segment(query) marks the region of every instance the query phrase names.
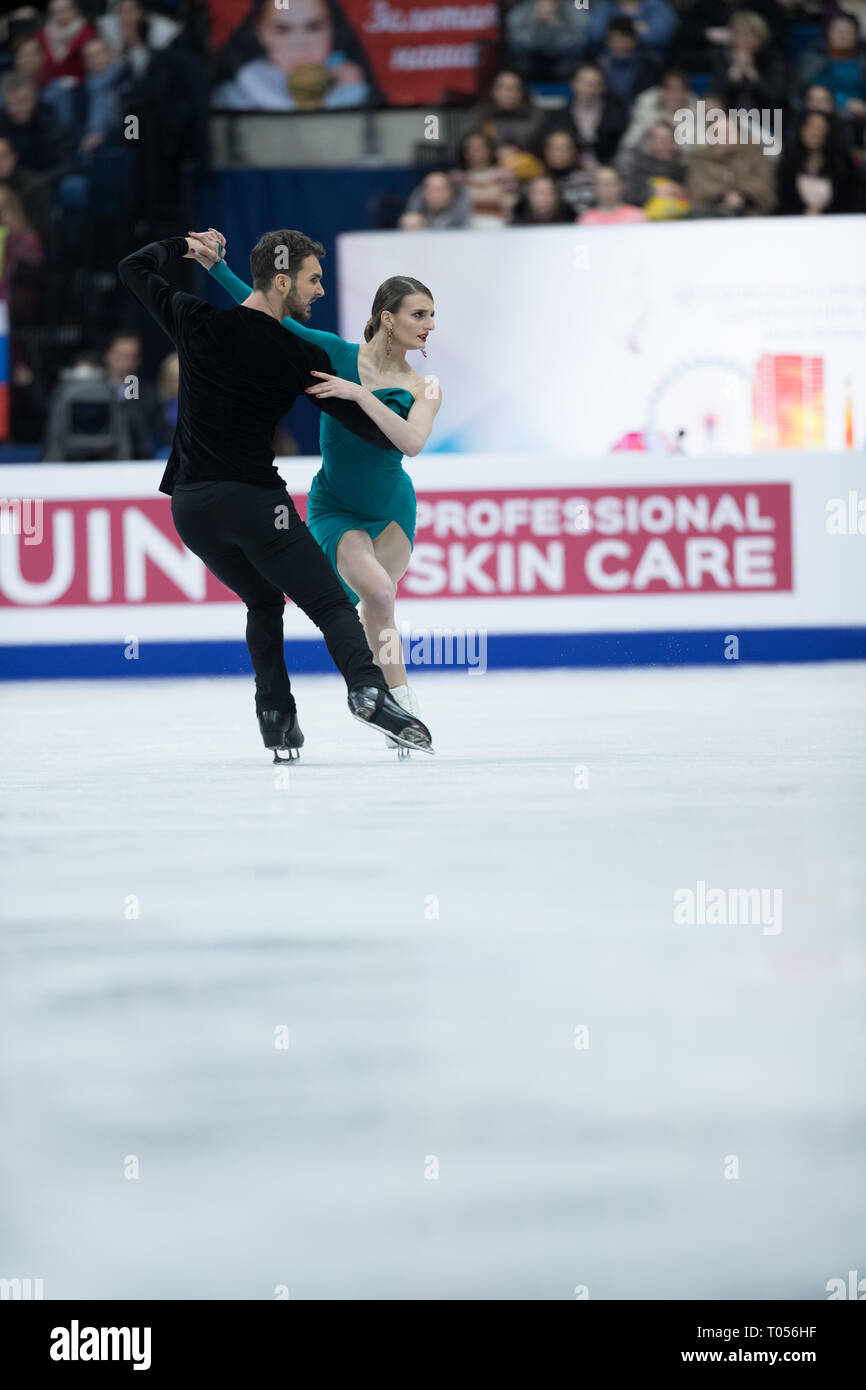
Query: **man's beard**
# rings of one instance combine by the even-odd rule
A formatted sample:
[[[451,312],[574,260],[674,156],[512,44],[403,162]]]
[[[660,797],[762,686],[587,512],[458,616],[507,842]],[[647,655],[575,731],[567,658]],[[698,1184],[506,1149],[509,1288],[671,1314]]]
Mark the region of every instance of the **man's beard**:
[[[290,290],[284,299],[282,307],[282,317],[288,317],[300,321],[305,321],[309,316],[309,306],[305,304],[295,290]]]

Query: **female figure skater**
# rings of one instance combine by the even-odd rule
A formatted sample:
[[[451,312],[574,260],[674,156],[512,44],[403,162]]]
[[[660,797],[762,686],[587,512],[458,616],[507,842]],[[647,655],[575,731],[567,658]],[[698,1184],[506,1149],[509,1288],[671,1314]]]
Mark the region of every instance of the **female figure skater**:
[[[338,574],[352,602],[360,605],[360,616],[370,647],[393,697],[411,714],[421,714],[415,692],[408,686],[395,619],[396,586],[408,567],[414,538],[416,505],[414,487],[402,464],[403,455],[416,456],[425,446],[441,402],[441,391],[428,392],[427,381],[406,362],[406,352],[420,349],[426,358],[425,343],[434,326],[434,303],[428,288],[412,277],[392,276],[378,288],[361,345],[306,327],[312,302],[324,295],[319,274],[314,277],[311,290],[297,296],[292,313],[281,321],[286,329],[324,348],[337,373],[313,372],[321,380],[308,390],[317,397],[336,396],[357,402],[395,446],[392,452],[373,447],[324,414],[319,434],[323,465],[313,479],[307,501],[307,526]],[[209,248],[197,257],[239,303],[248,297],[250,290],[224,263],[225,238],[213,227],[206,233],[192,233]]]

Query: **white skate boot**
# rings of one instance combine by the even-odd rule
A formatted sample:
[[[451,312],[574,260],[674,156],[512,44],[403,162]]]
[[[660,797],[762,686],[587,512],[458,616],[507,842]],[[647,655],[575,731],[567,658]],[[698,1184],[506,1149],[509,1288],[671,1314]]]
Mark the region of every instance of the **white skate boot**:
[[[397,701],[403,709],[413,716],[420,717],[420,706],[414,690],[406,684],[390,688],[389,692],[393,699]],[[392,738],[386,736],[386,747],[397,749],[399,758],[407,758],[410,754],[410,750],[397,744]]]

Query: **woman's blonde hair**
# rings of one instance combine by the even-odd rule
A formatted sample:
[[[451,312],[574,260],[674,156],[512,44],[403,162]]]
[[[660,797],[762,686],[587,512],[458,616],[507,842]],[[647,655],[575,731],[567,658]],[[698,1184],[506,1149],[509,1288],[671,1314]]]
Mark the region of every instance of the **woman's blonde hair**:
[[[749,29],[760,39],[762,44],[766,44],[770,36],[770,29],[764,18],[757,12],[746,10],[742,10],[734,13],[730,22],[730,29]]]

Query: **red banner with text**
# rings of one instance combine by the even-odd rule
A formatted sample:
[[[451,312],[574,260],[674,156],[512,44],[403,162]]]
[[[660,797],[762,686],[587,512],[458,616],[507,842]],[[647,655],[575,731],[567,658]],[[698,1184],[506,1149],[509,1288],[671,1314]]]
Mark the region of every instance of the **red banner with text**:
[[[579,492],[552,488],[420,493],[413,561],[399,588],[414,599],[443,598],[642,595],[792,590],[791,504],[789,483],[592,488]],[[166,498],[108,498],[102,499],[4,499],[0,543],[0,606],[219,603],[232,596],[179,541]],[[300,513],[305,516],[305,499],[294,497]]]
[[[499,36],[501,4],[496,0],[466,0],[461,3],[444,3],[440,0],[341,0],[341,7],[365,53],[378,86],[389,105],[420,105],[477,95],[483,82],[491,76]]]

